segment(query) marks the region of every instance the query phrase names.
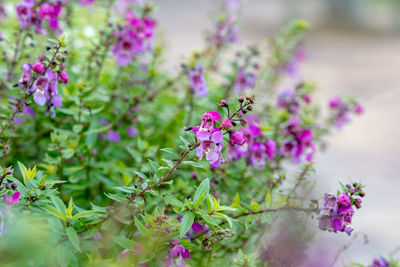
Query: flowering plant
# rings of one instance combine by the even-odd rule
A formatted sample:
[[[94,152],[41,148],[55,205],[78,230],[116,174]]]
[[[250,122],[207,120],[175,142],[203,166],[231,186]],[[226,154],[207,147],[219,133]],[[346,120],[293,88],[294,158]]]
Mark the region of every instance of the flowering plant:
[[[307,232],[323,230],[353,234],[352,219],[365,194],[362,183],[347,184],[337,195],[316,193],[310,197],[314,155],[329,135],[349,121],[352,116],[363,113],[363,108],[356,98],[335,96],[328,102],[329,114],[323,117],[312,97],[315,86],[301,77],[299,65],[305,56],[302,39],[309,26],[305,21],[295,21],[288,25],[279,36],[270,40],[268,47],[250,46],[240,51],[231,59],[227,55],[230,45],[239,39],[238,18],[241,2],[237,0],[224,1],[214,29],[207,37],[207,45],[187,58],[175,75],[165,71],[162,66],[164,49],[157,38],[158,25],[153,4],[144,0],[79,0],[18,0],[0,5],[2,65],[0,80],[0,196],[3,200],[0,206],[0,249],[3,263],[13,266],[82,266],[86,265],[183,266],[216,266],[223,263],[233,266],[291,266],[295,263],[306,264],[311,260],[303,255],[311,238],[306,238]],[[277,247],[293,242],[292,230],[301,240],[288,258]],[[287,225],[286,217],[300,222],[295,226],[305,231],[287,227],[284,232],[278,226]],[[291,80],[293,88],[281,90],[279,81],[286,78]],[[379,258],[371,266],[390,266],[383,259]],[[289,168],[296,168],[300,173],[293,178]],[[266,237],[271,238],[270,246],[264,246]]]

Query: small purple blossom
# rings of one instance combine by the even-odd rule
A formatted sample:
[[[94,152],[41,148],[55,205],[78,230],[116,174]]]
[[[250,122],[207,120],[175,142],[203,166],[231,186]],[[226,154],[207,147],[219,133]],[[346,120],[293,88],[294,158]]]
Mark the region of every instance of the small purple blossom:
[[[131,126],[127,128],[126,132],[128,136],[133,138],[137,136],[138,133],[136,128],[133,126]]]
[[[8,205],[12,206],[18,203],[20,199],[20,192],[15,192],[12,196],[6,195],[4,197],[4,201],[6,205]]]
[[[204,76],[204,71],[202,66],[198,65],[192,69],[188,71],[188,79],[189,79],[192,90],[195,96],[200,97],[204,97],[208,95],[208,88],[207,90],[206,82]]]
[[[118,132],[117,132],[113,130],[109,130],[107,134],[107,139],[112,142],[119,142],[121,138]]]
[[[39,61],[35,62],[32,66],[32,70],[37,73],[40,74],[42,74],[44,72],[45,68],[45,64],[43,62]]]
[[[290,89],[286,89],[286,90],[280,93],[277,98],[277,103],[278,107],[283,108],[291,114],[298,114],[298,113],[300,109],[300,103],[298,99],[297,98],[295,91]]]
[[[374,259],[372,265],[371,263],[370,267],[389,267],[391,263],[389,263],[391,262],[382,257],[378,257]]]
[[[231,145],[235,145],[242,146],[246,141],[247,140],[245,134],[241,131],[231,131],[229,135]]]
[[[253,88],[255,84],[256,75],[253,73],[246,73],[242,70],[240,70],[237,75],[235,80],[235,84],[233,88],[233,90],[235,93],[239,93],[243,92],[248,88]]]
[[[164,261],[165,266],[170,267],[176,264],[176,266],[181,267],[185,267],[185,263],[184,259],[186,258],[190,258],[190,254],[189,250],[184,248],[184,247],[179,245],[175,245],[175,246],[169,249],[168,254],[168,259],[167,257]]]

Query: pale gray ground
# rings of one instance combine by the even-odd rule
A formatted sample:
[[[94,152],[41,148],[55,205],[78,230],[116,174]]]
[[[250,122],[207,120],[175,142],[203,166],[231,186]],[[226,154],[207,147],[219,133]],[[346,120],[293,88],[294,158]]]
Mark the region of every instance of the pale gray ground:
[[[321,26],[315,27],[306,40],[308,58],[302,69],[303,76],[318,83],[320,89],[315,100],[325,103],[330,96],[336,94],[351,93],[358,97],[366,106],[366,113],[329,139],[328,152],[316,155],[318,187],[321,192],[335,191],[338,186],[337,181],[349,178],[356,180],[361,179],[366,185],[367,196],[363,204],[364,208],[358,211],[354,219],[354,225],[357,230],[368,233],[370,244],[363,245],[360,238],[340,259],[353,259],[365,263],[374,256],[387,253],[400,245],[400,161],[398,155],[400,148],[400,104],[400,90],[398,81],[400,65],[400,37],[387,32],[392,22],[393,10],[383,7],[372,9],[367,6],[363,6],[358,16],[375,29],[375,34],[358,31],[333,31]],[[211,28],[211,18],[216,9],[216,0],[159,0],[155,2],[160,7],[157,14],[169,51],[167,57],[173,67],[177,67],[183,55],[203,44],[204,30]],[[273,36],[289,18],[304,16],[316,24],[328,13],[322,7],[321,1],[304,1],[308,6],[301,6],[298,1],[250,0],[243,12],[243,20],[241,40],[246,43],[261,41],[264,36]],[[343,234],[321,233],[319,237],[339,246],[348,242],[349,238]],[[337,266],[343,266],[343,261],[339,261]],[[380,34],[385,31],[385,35]]]

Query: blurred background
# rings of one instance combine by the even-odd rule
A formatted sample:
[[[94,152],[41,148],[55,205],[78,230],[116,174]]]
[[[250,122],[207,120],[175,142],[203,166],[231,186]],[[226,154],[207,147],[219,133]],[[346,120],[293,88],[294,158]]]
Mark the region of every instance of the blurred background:
[[[354,229],[368,234],[369,244],[364,244],[362,238],[358,238],[342,255],[335,266],[342,266],[351,260],[366,264],[375,256],[386,255],[400,245],[400,159],[398,154],[400,150],[400,87],[398,82],[400,66],[400,1],[355,0],[248,0],[242,10],[239,40],[235,51],[247,44],[260,43],[267,37],[276,36],[286,23],[295,17],[308,20],[312,27],[305,40],[307,59],[301,68],[304,79],[316,82],[319,90],[314,100],[323,105],[335,94],[354,94],[365,106],[367,112],[329,138],[326,152],[319,153],[315,159],[317,187],[315,191],[320,195],[327,192],[335,192],[338,187],[338,181],[360,180],[367,185],[363,208],[357,211],[353,221]],[[218,9],[217,0],[156,0],[162,36],[167,45],[167,65],[172,69],[179,70],[179,64],[192,50],[204,46],[205,31],[212,29],[214,16]],[[319,231],[315,244],[328,244],[338,249],[351,240],[344,234],[335,234]]]

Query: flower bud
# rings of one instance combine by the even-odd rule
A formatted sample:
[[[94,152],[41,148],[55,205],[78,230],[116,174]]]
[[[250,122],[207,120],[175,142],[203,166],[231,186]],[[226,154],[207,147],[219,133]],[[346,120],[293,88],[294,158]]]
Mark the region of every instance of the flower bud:
[[[237,114],[238,117],[240,118],[244,116],[244,113],[242,111],[238,111]]]
[[[250,111],[253,110],[253,106],[250,105],[246,108]]]
[[[42,61],[46,60],[46,57],[42,54],[40,55],[38,56],[40,57],[38,57],[40,61]]]
[[[6,187],[7,189],[11,189],[11,183],[6,183]]]
[[[15,182],[11,184],[11,187],[14,191],[18,186]]]
[[[232,126],[232,122],[228,119],[224,119],[221,123],[221,125],[222,129],[227,130],[229,130]]]
[[[43,73],[45,69],[45,64],[43,62],[39,61],[35,62],[32,66],[32,70],[39,74]]]
[[[197,177],[196,173],[194,172],[191,173],[191,178],[194,179],[198,178]]]
[[[361,208],[362,200],[360,199],[356,199],[355,198],[354,203],[357,209],[360,209]]]
[[[69,78],[68,74],[64,71],[60,71],[59,74],[59,79],[65,84],[67,84],[69,79]]]
[[[238,100],[241,104],[244,100],[244,97],[242,96],[240,96]]]
[[[222,108],[223,107],[228,107],[228,104],[226,100],[224,99],[222,99],[220,104]]]
[[[354,109],[355,113],[358,114],[362,114],[364,111],[364,107],[362,105],[358,104],[357,104]]]

